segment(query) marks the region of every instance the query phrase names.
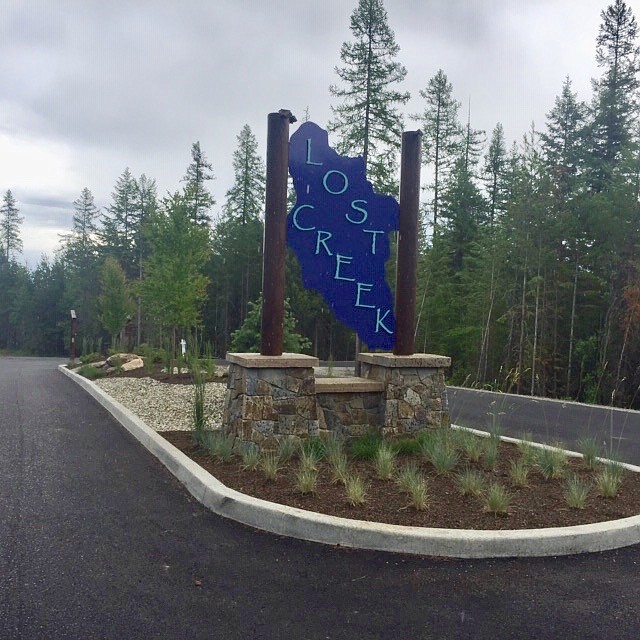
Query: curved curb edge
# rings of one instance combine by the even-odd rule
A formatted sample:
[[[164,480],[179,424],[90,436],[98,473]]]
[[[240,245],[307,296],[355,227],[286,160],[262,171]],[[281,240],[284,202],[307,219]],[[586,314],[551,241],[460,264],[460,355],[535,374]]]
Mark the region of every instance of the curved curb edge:
[[[227,487],[181,452],[127,409],[92,382],[61,365],[59,369],[91,395],[174,475],[198,501],[216,514],[271,533],[337,546],[421,555],[466,558],[533,557],[565,555],[609,550],[640,543],[640,515],[608,522],[566,527],[520,530],[468,530],[429,528],[394,525],[346,519],[320,514],[269,502],[243,494]]]

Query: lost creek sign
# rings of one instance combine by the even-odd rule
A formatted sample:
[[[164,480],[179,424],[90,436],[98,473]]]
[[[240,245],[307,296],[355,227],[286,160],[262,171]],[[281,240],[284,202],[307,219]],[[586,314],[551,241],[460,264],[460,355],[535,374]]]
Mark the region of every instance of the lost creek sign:
[[[304,285],[320,292],[338,319],[352,328],[369,348],[389,350],[393,347],[395,326],[393,311],[393,297],[385,278],[385,264],[390,254],[389,233],[398,229],[399,206],[393,197],[376,194],[366,177],[363,157],[343,157],[328,145],[328,133],[312,122],[306,122],[291,136],[289,146],[289,169],[296,193],[296,203],[288,216],[287,241],[296,254],[301,266]]]

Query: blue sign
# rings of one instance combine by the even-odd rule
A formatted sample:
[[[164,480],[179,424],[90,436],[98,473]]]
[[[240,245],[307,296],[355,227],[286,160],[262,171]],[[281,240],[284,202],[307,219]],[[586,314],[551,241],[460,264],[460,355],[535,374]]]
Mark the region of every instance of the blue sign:
[[[398,229],[399,206],[393,197],[376,194],[366,178],[363,158],[343,157],[328,145],[328,133],[312,122],[306,122],[291,136],[289,146],[289,167],[296,193],[296,203],[288,216],[287,241],[296,254],[301,266],[304,286],[320,292],[338,319],[354,329],[368,348],[391,350],[394,342],[395,321],[393,313],[393,297],[385,278],[385,264],[390,255],[389,232]]]

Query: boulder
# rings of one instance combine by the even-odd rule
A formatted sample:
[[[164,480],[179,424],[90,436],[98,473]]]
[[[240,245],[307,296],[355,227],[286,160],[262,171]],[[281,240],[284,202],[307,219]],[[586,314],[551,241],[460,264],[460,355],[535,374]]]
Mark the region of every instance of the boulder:
[[[144,367],[144,363],[143,358],[137,357],[122,364],[121,367],[123,371],[130,371]]]
[[[127,353],[119,353],[108,357],[106,361],[107,365],[112,366],[124,365],[124,364],[140,358],[137,354]]]

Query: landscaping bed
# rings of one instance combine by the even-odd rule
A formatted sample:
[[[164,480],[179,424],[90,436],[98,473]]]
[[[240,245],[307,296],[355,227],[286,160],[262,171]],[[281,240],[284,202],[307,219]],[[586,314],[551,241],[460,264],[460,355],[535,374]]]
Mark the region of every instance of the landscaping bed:
[[[270,480],[260,466],[252,471],[237,453],[227,461],[195,444],[192,433],[173,431],[160,434],[227,486],[254,497],[307,510],[345,518],[413,526],[462,529],[525,529],[579,525],[618,519],[640,514],[640,474],[624,471],[615,497],[606,498],[601,495],[596,483],[605,466],[597,462],[591,470],[581,458],[565,458],[557,470],[558,477],[545,478],[540,462],[533,461],[531,448],[500,442],[495,465],[490,465],[482,457],[474,462],[456,444],[458,461],[449,472],[437,472],[423,452],[418,452],[419,443],[405,441],[395,459],[395,470],[390,479],[380,480],[373,460],[353,459],[354,448],[344,447],[349,456],[348,474],[359,476],[365,489],[364,501],[354,505],[347,497],[345,485],[335,479],[331,463],[326,458],[316,461],[317,475],[314,489],[304,494],[300,487],[300,453],[287,460],[280,459],[280,469],[275,478]],[[400,471],[408,465],[415,465],[424,481],[426,498],[422,508],[416,508],[414,499],[397,484]],[[487,511],[487,494],[491,485],[498,485],[507,493],[508,499],[503,513]],[[569,478],[579,486],[589,486],[583,508],[572,508],[567,501],[567,488]],[[483,490],[477,495],[462,495],[460,477],[470,471],[482,479]],[[512,469],[522,458],[529,458],[527,478],[521,487],[514,482]],[[365,443],[363,449],[372,448],[372,443]],[[216,444],[209,447],[213,452]]]

